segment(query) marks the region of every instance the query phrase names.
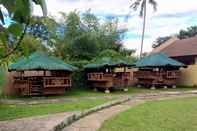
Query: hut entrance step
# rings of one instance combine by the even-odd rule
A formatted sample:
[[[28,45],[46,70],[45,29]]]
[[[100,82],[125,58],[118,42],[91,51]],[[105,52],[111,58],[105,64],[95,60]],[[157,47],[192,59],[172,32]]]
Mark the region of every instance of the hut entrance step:
[[[41,95],[42,94],[42,90],[43,84],[41,79],[37,78],[34,78],[30,80],[30,91],[31,95]]]
[[[32,85],[31,90],[31,95],[41,95],[42,91],[41,92],[42,88],[41,85]]]

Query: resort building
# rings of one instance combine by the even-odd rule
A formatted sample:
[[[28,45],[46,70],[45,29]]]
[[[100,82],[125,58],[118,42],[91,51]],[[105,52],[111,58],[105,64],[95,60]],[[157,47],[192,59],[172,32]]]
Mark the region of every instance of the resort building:
[[[153,89],[154,89],[157,87],[163,87],[165,88],[170,87],[175,88],[177,83],[177,80],[180,76],[180,68],[186,66],[183,64],[173,59],[168,57],[166,54],[162,53],[153,53],[145,57],[138,61],[135,65],[138,69],[138,70],[134,72],[134,77],[138,79],[137,84],[139,86],[149,87]]]
[[[188,66],[189,67],[181,69],[181,76],[179,80],[178,79],[178,84],[181,85],[193,86],[197,85],[197,37],[193,37],[185,39],[179,40],[178,38],[174,38],[174,37],[164,43],[160,46],[154,49],[152,52],[153,53],[161,52],[166,54],[172,58],[181,62]]]
[[[89,85],[95,89],[103,89],[107,93],[111,92],[109,91],[114,89],[117,90],[122,90],[126,91],[129,89],[127,89],[133,82],[133,78],[131,72],[128,72],[127,67],[128,67],[132,66],[127,62],[122,60],[114,60],[110,57],[104,57],[100,59],[93,63],[85,65],[85,67],[84,68],[86,73],[88,85]],[[118,68],[118,70],[115,69]],[[121,70],[122,69],[124,70]]]
[[[72,84],[71,73],[77,68],[73,66],[65,63],[61,60],[55,57],[46,55],[47,54],[36,52],[26,58],[22,58],[15,63],[10,66],[9,69],[9,85],[6,91],[8,95],[12,94],[29,96],[48,95],[62,95],[64,94],[66,89],[70,88]]]

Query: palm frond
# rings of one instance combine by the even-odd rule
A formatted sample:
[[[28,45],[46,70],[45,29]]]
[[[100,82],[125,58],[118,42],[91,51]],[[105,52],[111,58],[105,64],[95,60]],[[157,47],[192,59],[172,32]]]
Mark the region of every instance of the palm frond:
[[[154,10],[157,11],[157,2],[154,0],[149,0],[149,2],[153,7]]]
[[[140,16],[141,18],[144,14],[144,9],[146,5],[144,4],[146,4],[146,0],[143,0],[141,4],[140,11]]]
[[[132,4],[131,4],[130,8],[131,8],[135,10],[137,10],[137,9],[139,6],[142,0],[137,0]]]

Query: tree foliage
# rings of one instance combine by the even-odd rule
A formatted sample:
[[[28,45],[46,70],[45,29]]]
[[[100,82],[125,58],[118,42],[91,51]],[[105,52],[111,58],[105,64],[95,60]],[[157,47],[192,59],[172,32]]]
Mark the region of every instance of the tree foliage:
[[[189,27],[185,30],[180,30],[179,33],[178,33],[174,35],[169,36],[159,37],[156,39],[152,45],[152,48],[154,48],[158,47],[164,43],[172,37],[175,36],[179,38],[180,39],[184,39],[192,37],[197,36],[197,26],[192,26],[190,27]]]
[[[149,4],[152,5],[153,8],[156,12],[157,8],[157,2],[155,0],[136,0],[131,4],[130,8],[133,8],[131,9],[138,10],[136,9],[140,8],[140,13],[139,14],[141,17],[145,15],[144,12],[144,11],[146,7],[145,6],[147,1],[148,1]]]
[[[74,63],[81,61],[83,63],[87,63],[87,61],[90,61],[96,57],[102,52],[109,50],[116,53],[121,56],[130,57],[135,51],[124,48],[121,40],[123,39],[126,30],[118,30],[118,20],[116,19],[107,20],[101,23],[99,19],[89,11],[88,11],[81,15],[80,12],[73,11],[68,14],[62,13],[61,22],[55,21],[53,17],[31,17],[31,21],[27,25],[25,34],[27,34],[23,36],[23,41],[21,41],[17,48],[14,55],[10,55],[9,61],[13,61],[15,58],[26,55],[35,51],[42,51],[47,52],[59,57],[65,61],[69,62]],[[5,45],[9,47],[8,48],[12,49],[16,47],[15,42],[18,37],[10,35],[10,41]],[[22,24],[17,22],[15,23],[19,25],[16,30],[15,28],[11,28],[13,24],[9,26],[11,32],[16,33],[20,28],[20,27],[24,28],[24,24]]]
[[[156,11],[157,9],[157,2],[154,0],[136,0],[132,3],[134,4],[131,4],[130,8],[135,9],[133,10],[138,10],[136,9],[140,8],[140,17],[143,17],[143,25],[142,32],[141,43],[140,54],[140,58],[142,58],[143,52],[144,37],[145,35],[146,22],[147,6],[147,2],[151,5],[152,5],[154,10]]]
[[[177,38],[183,39],[193,37],[197,35],[197,26],[192,26],[190,27],[189,27],[185,30],[180,30],[177,36],[179,37]]]
[[[156,48],[160,46],[162,44],[167,41],[172,37],[170,36],[165,36],[163,37],[158,37],[154,42],[152,45],[152,48]]]
[[[44,14],[46,15],[46,4],[44,0],[0,0],[0,5],[2,5],[5,11],[2,10],[2,8],[0,8],[0,19],[2,24],[0,24],[1,29],[0,32],[0,63],[5,60],[11,55],[19,48],[22,41],[25,35],[29,24],[31,20],[32,14],[32,4],[34,3],[41,6]],[[8,28],[5,22],[5,18],[8,16],[9,21],[13,21],[10,23],[9,22]],[[7,14],[6,12],[7,10]]]
[[[98,18],[92,14],[88,11],[81,16],[80,17],[79,12],[74,11],[67,14],[68,15],[64,14],[63,13],[64,23],[60,24],[63,25],[62,28],[65,28],[63,38],[60,38],[54,45],[54,53],[58,56],[59,56],[66,61],[87,61],[91,60],[95,57],[101,52],[107,49],[113,50],[114,51],[119,52],[123,51],[123,46],[121,42],[122,39],[126,30],[119,30],[118,27],[118,21],[115,19],[108,21],[110,20],[108,20],[101,24]]]

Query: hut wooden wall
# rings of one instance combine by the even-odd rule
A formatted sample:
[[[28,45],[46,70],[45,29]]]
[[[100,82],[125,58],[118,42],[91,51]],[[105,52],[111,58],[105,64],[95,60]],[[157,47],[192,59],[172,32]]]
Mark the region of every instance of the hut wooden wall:
[[[8,80],[6,86],[4,88],[3,93],[6,95],[13,95],[22,94],[18,92],[18,91],[14,86],[14,77],[19,76],[22,74],[20,72],[12,71],[13,72],[8,72],[7,75]],[[44,88],[43,93],[43,95],[48,94],[64,94],[65,90],[65,87],[59,87],[53,86],[55,87]],[[44,76],[44,71],[24,71],[23,76],[27,77],[36,76]],[[45,74],[45,76],[50,76],[52,75],[51,73],[53,72],[49,71],[46,71]],[[69,80],[71,76],[70,76],[71,74],[67,72],[68,73],[66,77],[69,77]],[[71,85],[73,83],[70,83],[69,88]]]
[[[137,83],[137,79],[135,78],[133,74],[135,74],[133,73],[139,69],[136,68],[126,68],[126,72],[130,72],[131,78],[129,82],[131,82],[128,84],[132,86],[135,85]],[[117,68],[116,67],[115,72],[123,72],[124,70],[124,68]]]
[[[8,95],[8,96],[11,95],[17,95],[18,93],[16,89],[14,87],[14,83],[13,85],[14,81],[14,76],[20,75],[17,73],[19,72],[13,71],[11,72],[7,72],[6,78],[7,76],[7,81],[5,85],[5,87],[3,87],[3,94]],[[44,71],[25,71],[24,74],[26,76],[42,76],[44,73]],[[50,75],[50,71],[46,71],[46,75]]]
[[[17,94],[17,90],[16,90],[13,85],[14,79],[15,74],[16,76],[16,72],[7,72],[6,78],[7,76],[7,81],[4,88],[3,89],[3,94],[8,95],[16,95]]]

